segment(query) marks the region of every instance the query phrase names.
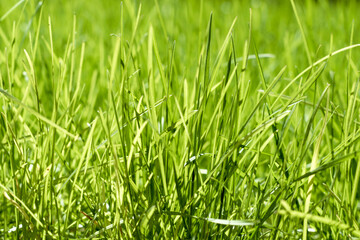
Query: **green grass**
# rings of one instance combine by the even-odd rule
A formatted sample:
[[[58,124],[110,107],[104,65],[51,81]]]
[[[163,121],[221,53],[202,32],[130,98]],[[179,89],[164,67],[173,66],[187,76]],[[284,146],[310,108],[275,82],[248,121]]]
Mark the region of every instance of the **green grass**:
[[[360,95],[359,64],[360,54],[358,12],[360,5],[357,1],[225,1],[183,0],[115,1],[1,0],[0,8],[0,239],[196,239],[214,238],[233,239],[360,239],[360,188]]]

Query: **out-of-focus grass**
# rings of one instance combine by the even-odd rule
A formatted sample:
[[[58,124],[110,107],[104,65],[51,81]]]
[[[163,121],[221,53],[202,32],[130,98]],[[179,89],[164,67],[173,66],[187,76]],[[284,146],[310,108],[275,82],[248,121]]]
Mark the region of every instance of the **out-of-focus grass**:
[[[359,200],[358,186],[360,174],[359,153],[359,56],[357,12],[358,2],[298,1],[179,1],[162,0],[140,1],[63,1],[13,0],[0,2],[0,207],[0,237],[6,239],[166,238],[183,239],[189,238],[290,239],[336,239],[360,237],[358,208]]]

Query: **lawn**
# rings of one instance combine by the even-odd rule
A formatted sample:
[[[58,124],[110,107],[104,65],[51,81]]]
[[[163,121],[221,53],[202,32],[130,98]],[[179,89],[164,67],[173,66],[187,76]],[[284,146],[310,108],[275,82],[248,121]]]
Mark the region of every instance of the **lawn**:
[[[86,0],[69,1],[53,0],[0,0],[0,239],[328,239],[360,239],[360,76],[359,1],[296,0],[252,1],[198,0],[108,0],[104,1]]]

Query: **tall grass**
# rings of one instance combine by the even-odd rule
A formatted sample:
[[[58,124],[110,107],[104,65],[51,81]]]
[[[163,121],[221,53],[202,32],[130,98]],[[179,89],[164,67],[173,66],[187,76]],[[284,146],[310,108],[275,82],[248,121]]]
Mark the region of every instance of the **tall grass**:
[[[359,25],[356,21],[359,5],[357,1],[342,2],[314,1],[176,1],[162,0],[140,1],[64,1],[13,0],[0,2],[0,193],[0,239],[160,239],[193,239],[216,238],[235,239],[343,239],[360,237],[359,220],[360,137],[359,100]]]

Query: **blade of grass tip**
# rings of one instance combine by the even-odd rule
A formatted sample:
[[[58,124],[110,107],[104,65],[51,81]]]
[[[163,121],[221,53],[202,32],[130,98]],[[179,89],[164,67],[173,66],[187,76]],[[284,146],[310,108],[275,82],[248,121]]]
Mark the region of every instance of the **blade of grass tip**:
[[[209,65],[210,59],[210,51],[212,32],[212,17],[213,13],[211,11],[210,16],[210,17],[208,25],[208,35],[206,47],[205,58],[204,72],[204,76],[203,80],[204,90],[206,90],[208,86],[208,84],[210,73],[210,69]]]
[[[237,87],[239,89],[240,95],[239,97],[238,95],[238,101],[239,109],[238,111],[240,115],[242,113],[245,106],[245,103],[248,98],[247,97],[247,89],[248,89],[250,84],[249,83],[248,81],[247,87],[245,87],[246,83],[246,74],[245,74],[247,66],[248,60],[249,51],[249,47],[248,40],[246,40],[244,44],[241,72],[240,81]],[[241,117],[238,116],[238,120],[236,128],[237,133],[240,128],[241,122]]]
[[[255,40],[252,41],[253,43],[255,54],[256,59],[260,74],[262,83],[263,84],[263,88],[266,89],[267,87],[266,81],[265,78],[263,71],[263,69],[260,59],[258,52],[257,46],[255,42]]]
[[[360,44],[356,44],[342,48],[330,53],[317,61],[313,64],[308,67],[301,72],[292,80],[289,83],[286,87],[285,86],[279,95],[279,96],[283,96],[290,86],[300,78],[307,72],[313,68],[314,67],[324,62],[330,58],[331,57],[348,50],[355,48],[360,47]],[[278,100],[279,102],[280,98],[280,97],[273,102],[273,106],[275,106]]]
[[[165,71],[163,66],[164,66],[161,61],[161,58],[158,49],[155,34],[153,34],[153,41],[152,39],[153,46],[153,51],[155,55],[157,62],[158,69],[160,73],[160,78],[162,82],[163,88],[164,90],[167,89],[167,85],[165,81],[169,82],[168,78],[167,80],[166,78]],[[171,66],[170,64],[170,68],[172,68]]]
[[[49,15],[48,20],[48,27],[49,33],[50,45],[51,57],[51,61],[52,73],[51,75],[53,79],[52,79],[53,83],[53,87],[54,85],[54,78],[53,78],[54,76],[54,48],[53,43],[52,26],[51,18]],[[35,56],[35,51],[33,55]],[[54,95],[56,96],[55,93]]]
[[[70,137],[75,140],[79,139],[78,138],[78,136],[76,136],[69,132],[65,129],[58,125],[52,121],[48,119],[36,111],[24,104],[19,100],[15,97],[5,91],[4,89],[0,88],[0,93],[1,93],[8,99],[20,105],[26,110],[33,115],[42,121],[46,123],[55,128],[64,134]]]
[[[228,106],[225,95],[227,91],[227,86],[232,79],[229,79],[231,72],[231,64],[234,52],[233,51],[233,37],[231,37],[231,52],[228,59],[228,64],[226,72],[225,78],[222,82],[222,89],[221,98],[219,102],[222,102],[221,110],[217,110],[213,115],[213,116],[217,115],[216,125],[215,129],[218,129],[213,136],[213,150],[212,154],[214,157],[218,153],[222,152],[224,144],[224,141],[220,140],[221,138],[221,131],[218,130],[223,129],[223,125],[227,124],[232,125],[232,123],[227,121],[229,119],[233,119],[233,117],[231,116],[233,108],[231,108],[228,113],[226,106]],[[229,168],[230,159],[225,161],[220,168],[219,186],[218,185],[219,198],[218,219],[222,219],[224,214],[225,219],[227,216],[223,210],[227,208],[227,204],[226,199],[232,196],[232,191],[226,191],[226,188],[233,189],[233,179],[234,181],[233,172]],[[212,160],[211,164],[213,167],[219,159],[218,157]],[[237,77],[237,63],[233,72],[233,74]],[[201,180],[200,184],[203,184],[202,176],[198,178]],[[231,138],[230,134],[225,137]],[[198,174],[201,176],[201,169]],[[217,211],[215,206],[214,211],[215,212]],[[220,224],[217,229],[220,230]],[[236,81],[235,86],[237,86],[237,79]],[[218,144],[219,140],[222,141]],[[228,182],[227,186],[224,185]],[[194,163],[197,165],[197,162]],[[220,154],[217,155],[220,156]]]
[[[247,40],[245,40],[243,51],[242,60],[242,64],[240,82],[238,88],[240,88],[240,94],[241,94],[239,99],[242,103],[241,109],[239,112],[241,113],[245,106],[246,96],[246,91],[245,82],[246,76],[245,72],[247,67],[248,59],[250,51],[250,45],[252,41],[252,10],[250,7],[249,12],[249,24],[248,35],[249,35]],[[241,118],[239,116],[239,121],[237,125],[237,131],[240,127],[240,122]],[[250,85],[249,83],[248,86]]]
[[[283,164],[285,164],[285,160],[284,153],[283,149],[280,144],[279,137],[278,129],[275,122],[273,126],[272,127],[275,139],[275,142],[277,146],[278,152],[279,157]],[[259,69],[264,89],[268,88],[267,87],[266,81],[265,78],[263,71],[263,69],[258,52],[258,50],[254,39],[253,41],[254,48],[255,52],[255,55]],[[266,108],[269,115],[272,115],[272,111],[269,107],[270,104],[266,104]],[[265,104],[268,100],[268,97],[265,98]],[[287,174],[288,174],[285,170],[285,176],[288,177]],[[286,168],[285,165],[284,168]]]
[[[215,61],[216,64],[212,73],[210,81],[208,87],[207,92],[207,96],[209,95],[211,91],[211,87],[215,79],[218,78],[218,72],[222,64],[221,64],[225,55],[226,51],[225,51],[230,41],[232,32],[236,23],[237,19],[238,18],[235,18],[232,23],[229,30],[227,35],[220,49]]]
[[[110,75],[109,88],[109,100],[110,98],[111,92],[113,88],[113,82],[115,77],[115,73],[118,68],[117,62],[118,62],[120,52],[121,38],[122,37],[117,37],[117,42],[116,40],[115,48],[113,52],[113,57],[111,63]]]
[[[202,44],[201,44],[203,37],[202,25],[203,19],[203,0],[200,0],[200,5],[198,14],[199,24],[198,41],[198,53],[199,53],[201,52]],[[197,54],[199,55],[201,54],[199,54]]]
[[[11,94],[12,92],[12,82],[14,74],[14,66],[15,58],[14,56],[16,51],[14,45],[16,41],[16,25],[14,21],[13,23],[12,34],[10,42],[11,42],[11,48],[7,54],[7,63],[8,81],[8,90]]]
[[[129,61],[132,55],[131,53],[133,48],[133,43],[134,45],[135,38],[140,20],[142,7],[142,5],[140,2],[138,12],[136,18],[135,23],[133,26],[133,31],[131,39],[129,46],[129,53],[127,56],[124,69],[122,75],[120,90],[120,93],[124,93],[123,92],[125,81],[127,77],[127,73],[128,69]],[[130,3],[132,2],[127,1],[125,1],[125,4],[128,8]],[[133,11],[129,10],[130,13],[133,13]],[[132,22],[134,22],[133,20]],[[134,18],[135,20],[135,17]]]
[[[29,34],[30,29],[34,19],[38,12],[38,11],[42,9],[43,2],[41,1],[37,4],[36,8],[29,19],[25,29],[22,32],[22,37],[20,42],[18,46],[19,48],[20,49],[21,49],[27,37],[29,37],[30,42],[32,42],[32,38],[31,31]],[[33,52],[32,45],[30,45],[31,51],[32,54]],[[19,57],[20,53],[20,51],[19,50],[17,58]],[[28,1],[27,1],[24,6],[25,7]]]
[[[149,101],[149,108],[151,108],[149,112],[151,122],[157,132],[159,132],[160,131],[156,128],[157,124],[157,117],[155,109],[153,107],[155,104],[155,97],[156,99],[155,93],[155,89],[156,89],[153,71],[153,44],[154,34],[152,25],[151,24],[149,28],[148,43],[148,56],[147,60],[148,70],[148,75],[149,95],[148,93]]]
[[[210,131],[210,129],[215,118],[220,108],[223,103],[227,92],[233,80],[235,75],[236,75],[237,65],[236,65],[233,70],[226,85],[222,91],[221,94],[220,99],[219,97],[218,102],[212,114],[212,116],[209,123],[207,128],[203,134],[201,138],[202,139],[204,139]]]
[[[328,115],[328,111],[325,111],[325,116],[323,120],[323,125],[319,136],[315,144],[314,151],[311,164],[310,171],[316,169],[318,161],[318,157],[321,144],[323,135],[326,128],[327,121]],[[308,213],[310,208],[310,204],[312,193],[313,186],[313,182],[315,175],[313,175],[309,177],[308,182],[308,189],[305,196],[306,196],[304,211],[306,213]],[[305,218],[304,217],[303,226],[303,239],[307,239],[308,225],[307,219]],[[327,92],[327,108],[328,110],[330,97],[329,95],[330,91],[328,91],[329,87],[329,85],[328,84],[322,95],[324,96],[324,93]],[[321,98],[320,98],[319,102],[323,99]],[[320,105],[319,103],[318,106]]]
[[[173,73],[175,66],[175,53],[176,41],[173,41],[173,43],[171,49],[169,48],[169,66],[166,72],[166,80],[167,82],[165,86],[164,85],[165,96],[168,100],[168,97],[172,88],[171,85],[172,85]],[[170,117],[171,109],[171,102],[167,100],[165,105],[161,107],[161,109],[165,109],[165,118],[164,122],[165,124],[162,128],[168,129],[171,125],[171,115]],[[190,109],[190,107],[188,103],[188,96],[187,92],[188,90],[187,81],[185,77],[184,82],[184,101],[185,107],[186,109]]]
[[[158,15],[160,23],[165,39],[168,39],[168,35],[166,29],[163,18],[163,14],[162,16],[161,11],[159,5],[158,0],[155,0],[155,5]]]
[[[81,83],[82,71],[84,58],[85,50],[85,42],[83,42],[81,46],[81,50],[80,61],[78,67],[78,73],[75,91],[73,95],[73,100],[74,98],[73,105],[73,110],[75,110],[76,104],[78,99],[78,95],[80,91],[81,87]],[[71,112],[73,112],[72,110]]]
[[[135,6],[133,4],[136,2],[128,1],[123,1],[123,3],[124,3],[128,13],[130,15],[129,17],[132,23],[136,22],[136,13]]]
[[[75,61],[75,57],[76,39],[76,16],[74,13],[73,18],[72,34],[71,53],[71,58],[70,71],[69,75],[70,75],[69,83],[68,87],[69,97],[68,103],[69,101],[70,103],[73,98],[73,81],[74,75]]]
[[[231,61],[231,57],[229,60],[230,64],[234,64],[236,66],[241,64],[238,63],[242,60],[237,60],[236,56],[237,56],[235,44],[233,35],[231,38],[231,51],[233,59]],[[237,68],[235,77],[236,83],[235,87],[239,86],[239,77],[238,70]],[[239,94],[239,90],[237,87],[236,89],[236,98],[237,100]],[[231,69],[231,66],[227,67],[230,69]]]
[[[35,63],[36,61],[36,56],[38,44],[39,40],[40,30],[42,19],[43,11],[43,7],[41,7],[40,10],[38,23],[38,27],[37,27],[35,39],[33,47],[33,54],[32,59],[33,59]],[[41,0],[38,4],[41,6],[43,6],[43,2]],[[49,18],[50,20],[50,15]],[[52,40],[52,35],[51,38]],[[50,25],[49,27],[51,27]]]
[[[312,64],[311,56],[309,48],[307,41],[307,40],[304,29],[300,20],[294,0],[290,0],[295,16],[301,32],[302,37],[304,44],[307,57],[309,65],[313,65]]]

